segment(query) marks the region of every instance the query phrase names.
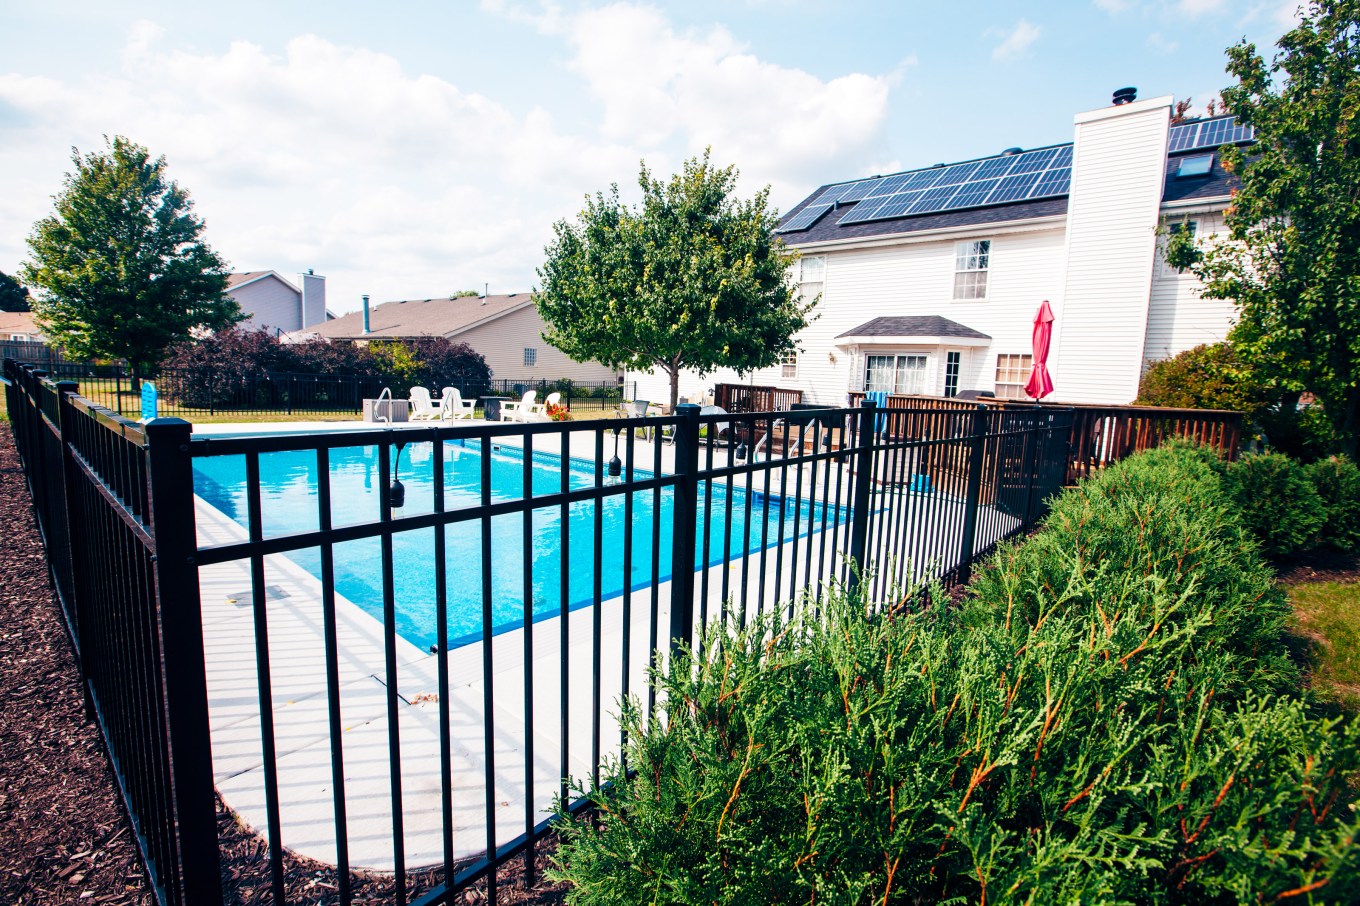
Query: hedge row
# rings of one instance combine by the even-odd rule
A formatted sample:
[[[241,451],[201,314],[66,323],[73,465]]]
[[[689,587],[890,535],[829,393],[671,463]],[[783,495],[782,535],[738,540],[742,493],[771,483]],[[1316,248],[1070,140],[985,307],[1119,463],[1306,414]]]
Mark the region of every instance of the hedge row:
[[[1360,900],[1356,836],[1360,824],[1347,783],[1360,769],[1360,727],[1313,714],[1281,639],[1287,607],[1209,456],[1181,446],[1140,454],[1061,496],[1039,535],[1002,550],[977,576],[967,602],[885,617],[861,599],[843,594],[783,627],[765,620],[745,631],[713,632],[700,664],[683,655],[656,682],[670,714],[649,725],[635,703],[625,706],[630,777],[615,763],[593,818],[565,822],[557,876],[570,884],[569,902],[585,904],[1137,903],[1354,902]]]
[[[1333,457],[1304,465],[1280,453],[1246,457],[1225,467],[1225,483],[1247,526],[1260,541],[1263,551],[1272,556],[1282,556],[1322,547],[1345,551],[1360,550],[1360,469],[1343,457]]]

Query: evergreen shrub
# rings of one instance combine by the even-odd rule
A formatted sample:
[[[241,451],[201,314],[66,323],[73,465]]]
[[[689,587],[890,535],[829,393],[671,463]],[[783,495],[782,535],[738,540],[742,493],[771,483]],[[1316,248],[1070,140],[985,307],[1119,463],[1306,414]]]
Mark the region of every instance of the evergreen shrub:
[[[1270,556],[1284,556],[1313,548],[1317,545],[1327,517],[1326,507],[1301,463],[1282,454],[1247,455],[1227,468],[1225,486],[1245,525],[1259,540],[1263,551]]]
[[[1360,547],[1360,468],[1343,456],[1336,456],[1305,466],[1305,475],[1316,491],[1323,507],[1324,525],[1320,537],[1321,542],[1341,551],[1353,551]]]
[[[1355,902],[1360,899],[1356,837],[1360,823],[1347,782],[1360,770],[1360,727],[1313,714],[1280,645],[1285,605],[1251,537],[1221,492],[1222,480],[1209,454],[1178,445],[1129,459],[1060,496],[1044,529],[1026,542],[1005,547],[980,573],[961,607],[931,593],[919,610],[882,613],[858,596],[838,591],[781,626],[768,617],[743,630],[711,629],[698,660],[684,651],[654,681],[667,714],[650,722],[634,700],[621,710],[629,739],[626,761],[610,765],[610,784],[593,791],[594,816],[564,820],[556,877],[569,882],[568,902],[583,904],[779,904]]]

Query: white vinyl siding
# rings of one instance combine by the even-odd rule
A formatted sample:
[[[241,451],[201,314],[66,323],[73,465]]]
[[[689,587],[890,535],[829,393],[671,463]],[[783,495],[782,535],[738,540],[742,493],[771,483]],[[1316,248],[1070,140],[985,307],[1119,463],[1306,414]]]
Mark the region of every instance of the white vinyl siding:
[[[296,331],[303,327],[301,292],[271,274],[227,291],[250,318],[240,324],[241,328],[266,330],[271,333]]]
[[[454,335],[449,338],[455,342],[465,342],[485,357],[495,379],[565,379],[594,382],[615,380],[618,373],[601,364],[575,362],[559,350],[544,343],[540,337],[546,326],[532,304]],[[532,343],[536,351],[536,366],[529,368],[524,367],[524,352]]]
[[[1200,344],[1224,341],[1236,317],[1235,306],[1230,301],[1201,298],[1199,281],[1189,272],[1179,272],[1165,265],[1159,267],[1152,286],[1144,351],[1145,361],[1153,361],[1168,358]],[[1196,235],[1201,238],[1209,238],[1224,231],[1222,214],[1200,214],[1192,218],[1197,224]],[[1182,217],[1168,214],[1169,223],[1181,222]],[[1162,240],[1159,244],[1158,257],[1160,261]]]

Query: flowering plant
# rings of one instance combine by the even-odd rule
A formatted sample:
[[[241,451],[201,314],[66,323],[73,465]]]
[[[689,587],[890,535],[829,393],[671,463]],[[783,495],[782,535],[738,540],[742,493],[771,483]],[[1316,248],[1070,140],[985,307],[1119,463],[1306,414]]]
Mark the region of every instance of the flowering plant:
[[[546,410],[548,418],[553,421],[566,421],[570,419],[570,414],[565,404],[549,404]]]

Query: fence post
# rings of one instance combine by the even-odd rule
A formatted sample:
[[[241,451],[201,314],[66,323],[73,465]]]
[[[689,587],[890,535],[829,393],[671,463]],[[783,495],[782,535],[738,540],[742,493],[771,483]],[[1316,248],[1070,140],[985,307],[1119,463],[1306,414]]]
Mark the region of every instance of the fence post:
[[[862,575],[867,567],[867,552],[873,473],[875,460],[874,451],[875,429],[878,416],[876,402],[866,399],[861,403],[856,441],[859,446],[856,456],[854,471],[855,480],[852,506],[850,540],[850,555],[852,562],[848,578],[848,589],[852,595],[859,587]]]
[[[181,902],[219,906],[222,901],[210,741],[195,522],[189,422],[178,418],[157,418],[146,422],[149,505],[154,542],[154,584],[160,637],[167,740],[171,768],[172,802],[179,845]]]
[[[699,441],[699,407],[691,404],[677,406],[676,413],[681,419],[675,430],[675,470],[676,480],[673,505],[670,650],[674,653],[680,644],[691,641],[694,609],[695,547],[697,528]]]
[[[974,414],[972,435],[970,439],[970,458],[968,482],[967,486],[960,565],[958,575],[960,584],[967,584],[971,577],[971,570],[976,548],[976,529],[979,506],[987,430],[987,407],[979,402]]]
[[[72,573],[67,584],[71,600],[64,602],[71,625],[71,633],[74,638],[80,673],[82,696],[87,720],[95,721],[96,713],[89,683],[88,644],[82,625],[83,609],[78,584],[79,580],[75,573],[75,553],[84,543],[82,531],[85,525],[72,494],[78,478],[72,452],[74,440],[75,417],[69,398],[79,392],[78,383],[73,381],[61,381],[55,385],[58,395],[58,424],[61,449],[62,477],[65,503],[66,535],[68,545],[67,562],[71,567]]]

